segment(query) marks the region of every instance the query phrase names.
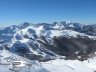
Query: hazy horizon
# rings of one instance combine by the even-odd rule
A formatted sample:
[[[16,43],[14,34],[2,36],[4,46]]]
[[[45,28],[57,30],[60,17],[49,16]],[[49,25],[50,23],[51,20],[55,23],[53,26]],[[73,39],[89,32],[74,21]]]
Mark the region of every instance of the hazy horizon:
[[[62,21],[67,21],[76,22],[84,24],[96,24],[96,19],[95,21],[96,17],[96,0],[0,0],[0,27],[8,26],[13,25],[18,25],[24,22],[37,23],[51,23],[55,21],[59,22]]]

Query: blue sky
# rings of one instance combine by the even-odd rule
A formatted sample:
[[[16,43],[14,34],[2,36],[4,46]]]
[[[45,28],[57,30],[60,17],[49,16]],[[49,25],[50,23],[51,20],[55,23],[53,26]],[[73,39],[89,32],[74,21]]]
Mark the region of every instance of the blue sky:
[[[13,24],[17,25],[22,23],[25,22],[38,23],[45,22],[49,23],[54,21],[58,21],[58,22],[66,20],[68,21],[77,22],[90,24],[91,23],[96,23],[96,0],[0,0],[0,27],[4,26],[13,25]]]

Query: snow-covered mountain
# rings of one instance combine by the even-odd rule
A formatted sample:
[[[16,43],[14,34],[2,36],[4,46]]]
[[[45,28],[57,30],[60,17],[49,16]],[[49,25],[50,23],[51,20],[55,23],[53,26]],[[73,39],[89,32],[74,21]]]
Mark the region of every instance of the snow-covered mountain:
[[[83,71],[92,72],[96,70],[96,69],[90,66],[93,65],[93,67],[95,63],[93,63],[94,60],[95,62],[96,44],[96,25],[94,24],[86,25],[78,23],[75,23],[63,21],[64,22],[53,22],[52,24],[44,23],[35,24],[29,23],[26,22],[18,26],[14,25],[8,27],[2,28],[0,28],[0,60],[6,62],[10,63],[9,60],[13,63],[14,59],[18,60],[19,58],[23,58],[20,60],[31,63],[30,61],[34,62],[34,60],[37,61],[37,60],[41,62],[42,66],[39,63],[36,63],[35,66],[35,72],[78,72],[85,72]],[[60,68],[58,69],[56,69],[59,64]],[[91,58],[94,58],[92,62],[91,60]],[[49,64],[45,64],[48,63],[45,61],[48,61]],[[24,72],[23,68],[21,72]],[[74,62],[75,60],[76,62],[76,63]],[[91,63],[88,62],[91,61]],[[59,63],[63,62],[62,63],[62,64]],[[62,68],[63,66],[64,68],[64,69]],[[8,68],[5,69],[8,70]],[[82,70],[79,69],[83,68],[82,69]],[[52,65],[51,63],[52,60]],[[73,65],[75,64],[76,66]],[[4,66],[0,67],[1,68]],[[64,65],[63,63],[64,61]],[[39,64],[39,66],[37,65]],[[53,69],[52,67],[53,65]],[[24,68],[26,68],[25,66]],[[31,70],[33,70],[32,68]],[[82,61],[84,62],[81,62]],[[86,63],[87,62],[89,63]],[[68,64],[69,63],[71,64]]]
[[[63,21],[64,22],[53,22],[52,24],[44,23],[35,24],[29,23],[26,22],[18,26],[14,25],[8,27],[2,28],[0,28],[0,49],[2,50],[4,48],[10,51],[11,52],[18,54],[18,55],[27,57],[27,58],[32,60],[35,59],[44,60],[42,59],[48,60],[53,59],[57,57],[62,55],[67,57],[69,59],[75,57],[75,59],[78,59],[78,56],[80,56],[85,59],[86,58],[82,56],[84,55],[89,56],[90,54],[95,52],[96,44],[95,46],[96,41],[96,37],[95,34],[96,30],[95,25],[96,27],[95,23],[94,25],[86,25],[78,23],[67,22]],[[92,46],[93,46],[93,48],[89,48]],[[76,57],[74,56],[75,54],[76,56]],[[81,59],[79,60],[84,60],[82,59]]]

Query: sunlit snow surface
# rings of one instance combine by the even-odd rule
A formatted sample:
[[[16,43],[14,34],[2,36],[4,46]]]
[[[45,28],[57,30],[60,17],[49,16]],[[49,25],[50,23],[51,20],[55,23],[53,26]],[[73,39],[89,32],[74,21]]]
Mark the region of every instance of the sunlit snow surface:
[[[88,64],[87,60],[86,63],[78,61],[79,60],[66,60],[58,59],[56,60],[50,61],[45,63],[44,65],[43,63],[43,68],[44,68],[50,72],[94,72],[94,69],[92,67],[94,64],[89,63],[91,64]],[[90,65],[92,66],[90,67],[89,68]],[[95,63],[96,63],[96,62],[95,61]]]
[[[46,69],[42,68],[40,63],[37,61],[32,61],[17,55],[8,51],[4,49],[3,51],[0,51],[0,72],[48,72]],[[22,64],[16,65],[14,65],[12,64],[18,62],[16,63],[20,62]]]
[[[0,52],[0,72],[94,72],[96,69],[96,59],[95,57],[92,59],[87,60],[82,62],[77,60],[69,60],[59,59],[57,58],[56,60],[52,60],[47,62],[43,62],[33,61],[27,59],[14,54],[14,53],[9,52],[6,50],[4,50]],[[14,67],[13,67],[12,63],[14,62],[21,62],[21,64]]]

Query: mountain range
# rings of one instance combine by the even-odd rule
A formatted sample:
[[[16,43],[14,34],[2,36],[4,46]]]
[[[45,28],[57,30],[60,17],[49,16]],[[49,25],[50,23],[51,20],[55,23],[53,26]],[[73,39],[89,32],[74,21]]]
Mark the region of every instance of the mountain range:
[[[96,51],[96,24],[88,24],[90,25],[77,23],[63,21],[61,22],[53,22],[52,24],[46,23],[42,23],[34,24],[26,22],[19,25],[18,26],[14,25],[7,27],[0,28],[0,50],[3,51],[1,50],[5,49],[20,56],[25,57],[31,60],[47,61],[53,59],[60,58],[76,60],[77,59],[81,61],[83,61],[91,57],[91,59],[94,55]]]

